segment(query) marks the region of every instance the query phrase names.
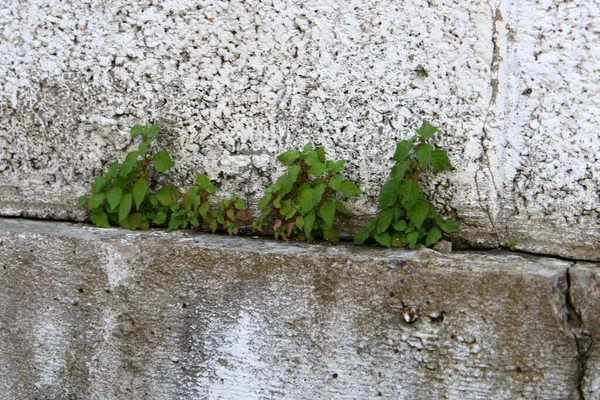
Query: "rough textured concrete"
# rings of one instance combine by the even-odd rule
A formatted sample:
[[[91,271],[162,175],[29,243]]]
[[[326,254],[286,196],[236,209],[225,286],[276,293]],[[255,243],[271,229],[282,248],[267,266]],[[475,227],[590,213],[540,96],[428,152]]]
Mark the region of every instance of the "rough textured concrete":
[[[466,252],[443,254],[428,249],[412,252],[339,245],[303,245],[249,238],[158,232],[132,233],[73,224],[0,219],[0,391],[5,398],[70,399],[229,399],[234,398],[263,399],[379,399],[594,399],[599,395],[600,354],[594,339],[598,337],[599,266],[500,252]]]
[[[97,0],[70,2],[7,0],[0,12],[0,174],[0,215],[81,220],[85,215],[75,209],[77,196],[87,191],[91,182],[110,162],[123,156],[131,144],[127,132],[132,124],[150,120],[166,128],[159,144],[172,152],[178,165],[168,178],[183,188],[188,186],[197,172],[205,172],[220,184],[224,195],[237,192],[253,204],[277,175],[275,156],[288,148],[298,148],[308,141],[327,146],[332,157],[347,159],[347,176],[357,181],[365,193],[349,206],[358,216],[376,213],[378,189],[387,177],[395,141],[406,138],[424,117],[442,127],[438,145],[449,149],[456,171],[431,177],[426,188],[443,214],[457,218],[462,230],[457,243],[488,248],[518,237],[520,249],[586,260],[600,260],[600,197],[600,142],[595,130],[600,122],[599,43],[600,10],[593,1],[488,0],[464,3],[442,0],[414,1],[310,0],[283,2],[276,0],[235,0],[226,2]]]

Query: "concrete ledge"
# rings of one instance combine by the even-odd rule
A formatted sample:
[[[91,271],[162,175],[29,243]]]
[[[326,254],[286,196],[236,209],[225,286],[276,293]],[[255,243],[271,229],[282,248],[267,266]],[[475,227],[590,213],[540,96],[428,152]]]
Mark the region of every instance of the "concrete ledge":
[[[310,245],[192,233],[132,232],[73,224],[0,219],[0,391],[4,398],[71,399],[369,399],[468,399],[597,398],[600,385],[600,353],[594,339],[599,334],[600,275],[597,263],[575,264],[567,261],[502,252],[463,252],[444,255],[426,249],[413,252],[339,245]]]

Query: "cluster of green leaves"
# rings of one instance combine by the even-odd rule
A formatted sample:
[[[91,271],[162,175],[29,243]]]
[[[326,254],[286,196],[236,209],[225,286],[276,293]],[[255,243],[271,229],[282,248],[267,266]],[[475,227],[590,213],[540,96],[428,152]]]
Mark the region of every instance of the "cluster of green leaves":
[[[438,130],[428,122],[424,120],[416,135],[411,140],[403,140],[398,143],[393,159],[395,163],[390,174],[390,178],[381,188],[379,201],[380,205],[380,212],[377,217],[371,219],[364,230],[356,235],[354,239],[354,244],[362,244],[372,236],[378,244],[387,247],[408,247],[413,250],[418,242],[430,246],[442,239],[444,233],[451,233],[459,231],[456,225],[452,220],[446,220],[436,212],[434,207],[421,191],[420,184],[421,175],[424,168],[432,168],[436,171],[448,170],[453,168],[445,150],[435,149],[427,142]]]
[[[148,190],[152,172],[164,172],[174,166],[168,151],[162,150],[152,155],[150,151],[152,141],[160,131],[160,127],[155,125],[134,125],[130,131],[131,138],[142,137],[137,150],[128,153],[123,163],[113,162],[106,172],[94,180],[91,196],[84,195],[79,198],[79,206],[86,207],[90,212],[90,219],[96,225],[101,227],[120,226],[127,229],[148,229],[152,223],[158,225],[163,224],[166,220],[175,190],[170,184],[151,196]]]
[[[261,232],[266,231],[272,232],[275,238],[287,239],[294,238],[301,240],[313,240],[319,238],[334,242],[339,241],[340,233],[334,226],[335,213],[350,214],[343,203],[336,199],[353,197],[360,193],[360,189],[352,181],[343,179],[340,174],[345,164],[344,160],[334,162],[326,159],[324,146],[312,150],[312,144],[308,142],[301,151],[289,150],[278,156],[278,160],[288,167],[287,173],[278,178],[276,182],[265,190],[265,194],[259,202],[259,208],[262,213],[261,217],[253,223],[253,228]]]
[[[248,211],[245,202],[234,194],[229,200],[223,200],[219,205],[218,210],[211,210],[208,199],[209,195],[215,193],[216,188],[207,175],[198,173],[196,181],[196,185],[192,186],[183,196],[181,203],[175,202],[170,206],[172,212],[168,227],[168,231],[179,229],[184,229],[190,227],[196,228],[209,229],[214,232],[218,229],[226,231],[230,234],[238,234],[240,223],[248,223],[253,219]],[[177,199],[182,195],[177,192],[173,199]]]
[[[209,229],[214,232],[218,229],[226,231],[230,234],[237,234],[241,224],[248,224],[252,219],[246,208],[245,202],[234,195],[228,200],[222,201],[217,210],[211,210],[208,198],[217,189],[205,174],[197,174],[196,184],[183,193],[173,185],[169,184],[153,192],[149,190],[152,171],[164,172],[174,166],[169,153],[163,149],[152,156],[150,150],[152,141],[161,130],[157,125],[146,126],[136,125],[130,129],[131,138],[142,136],[142,141],[138,146],[138,150],[128,153],[122,165],[115,161],[104,175],[97,178],[92,186],[92,196],[83,195],[79,199],[79,205],[89,209],[91,221],[96,225],[102,227],[118,226],[133,230],[140,229],[145,230],[152,226],[167,226],[168,231],[190,227],[195,228]]]

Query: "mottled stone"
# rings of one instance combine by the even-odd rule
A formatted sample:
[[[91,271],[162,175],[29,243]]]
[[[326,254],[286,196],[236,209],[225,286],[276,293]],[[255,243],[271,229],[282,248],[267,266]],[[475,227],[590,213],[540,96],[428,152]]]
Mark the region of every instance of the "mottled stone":
[[[138,233],[73,224],[0,219],[0,391],[7,398],[229,399],[233,398],[340,399],[390,398],[395,399],[521,399],[544,398],[577,399],[583,389],[592,399],[599,379],[595,346],[582,358],[579,331],[593,339],[597,335],[596,264],[580,265],[545,257],[525,256],[506,251],[440,253],[427,249],[411,251],[340,245],[284,243],[270,240],[187,233],[153,231]]]

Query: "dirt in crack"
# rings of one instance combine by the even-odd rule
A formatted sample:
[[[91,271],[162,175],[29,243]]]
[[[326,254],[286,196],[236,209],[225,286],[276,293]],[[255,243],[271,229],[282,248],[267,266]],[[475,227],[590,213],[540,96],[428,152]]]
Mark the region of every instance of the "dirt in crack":
[[[566,271],[566,281],[565,302],[567,310],[567,323],[573,335],[576,345],[578,355],[577,358],[577,367],[575,385],[578,395],[578,399],[585,400],[584,386],[584,382],[587,366],[587,360],[588,360],[593,338],[589,332],[585,331],[584,326],[584,322],[581,315],[578,311],[575,304],[571,290],[571,272],[569,267]]]

